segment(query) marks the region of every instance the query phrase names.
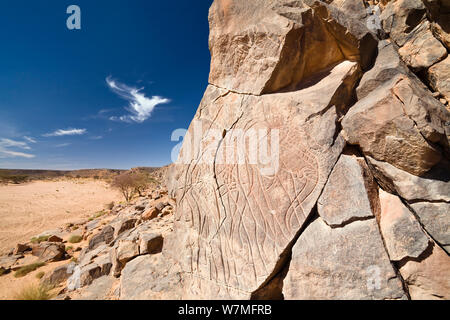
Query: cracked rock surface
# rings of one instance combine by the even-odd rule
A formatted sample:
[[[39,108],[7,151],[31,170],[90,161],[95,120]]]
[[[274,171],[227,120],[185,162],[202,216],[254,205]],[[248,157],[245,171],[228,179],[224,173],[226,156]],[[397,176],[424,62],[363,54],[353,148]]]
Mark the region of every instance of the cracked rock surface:
[[[419,0],[379,1],[259,0],[215,0],[209,12],[210,30],[211,70],[208,87],[184,140],[178,161],[168,171],[169,194],[176,200],[174,231],[165,241],[163,253],[178,263],[183,285],[181,298],[208,299],[258,299],[275,298],[298,299],[400,299],[445,298],[449,296],[448,273],[450,266],[448,254],[450,186],[449,158],[450,114],[448,108],[448,76],[446,72],[448,51],[445,18],[446,4],[423,2]],[[259,155],[261,147],[267,152]]]

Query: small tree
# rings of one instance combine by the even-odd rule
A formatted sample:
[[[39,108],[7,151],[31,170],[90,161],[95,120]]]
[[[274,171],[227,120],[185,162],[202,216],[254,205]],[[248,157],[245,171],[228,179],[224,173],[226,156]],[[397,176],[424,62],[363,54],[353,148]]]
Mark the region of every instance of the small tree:
[[[125,172],[115,177],[112,183],[112,187],[113,187],[119,190],[122,194],[127,202],[129,202],[133,196],[133,195],[135,191],[135,184],[133,178],[129,173]]]
[[[149,179],[147,174],[140,172],[135,172],[131,174],[134,182],[135,193],[136,193],[140,196],[142,196],[143,191],[149,186]]]

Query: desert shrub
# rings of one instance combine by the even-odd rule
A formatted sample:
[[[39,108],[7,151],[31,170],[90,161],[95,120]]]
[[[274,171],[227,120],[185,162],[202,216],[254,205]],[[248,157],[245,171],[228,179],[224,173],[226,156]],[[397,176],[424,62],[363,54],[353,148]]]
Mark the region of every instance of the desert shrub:
[[[0,276],[2,276],[8,273],[8,270],[4,269],[5,268],[0,268]]]
[[[144,189],[148,186],[148,179],[146,175],[141,173],[135,172],[125,172],[115,177],[112,183],[112,187],[118,189],[122,194],[128,203],[137,192],[140,196]]]
[[[69,238],[68,242],[73,243],[78,243],[82,241],[83,237],[80,235],[73,235]]]
[[[67,246],[65,249],[65,251],[69,251],[73,250],[73,246]]]
[[[9,177],[10,181],[14,182],[12,183],[19,184],[25,182],[28,180],[28,176],[24,175],[13,175]]]
[[[32,285],[23,289],[17,294],[13,297],[17,300],[49,300],[53,297],[52,296],[50,292],[53,288],[51,286],[40,284],[42,285]]]
[[[76,257],[72,257],[70,260],[71,262],[78,263],[78,259]]]
[[[45,263],[41,263],[35,263],[24,266],[19,269],[15,272],[14,277],[18,278],[23,277],[32,272],[45,265]]]
[[[46,235],[38,237],[33,237],[31,240],[31,242],[35,244],[43,242],[48,240],[50,236]]]
[[[92,177],[96,180],[100,179],[100,177],[96,175],[97,176]]]
[[[42,272],[38,272],[36,275],[37,280],[38,279],[42,279],[44,277],[45,273],[46,272],[40,271]]]

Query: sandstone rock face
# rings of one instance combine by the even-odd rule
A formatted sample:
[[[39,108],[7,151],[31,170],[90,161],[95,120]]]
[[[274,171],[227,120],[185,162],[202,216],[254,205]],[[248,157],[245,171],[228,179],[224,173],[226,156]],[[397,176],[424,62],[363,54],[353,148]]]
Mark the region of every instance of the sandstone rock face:
[[[445,99],[450,102],[450,55],[447,58],[431,67],[428,71],[428,75],[429,81],[431,85],[436,91],[440,92]]]
[[[415,219],[410,211],[401,201],[398,197],[381,190],[380,195],[381,210],[380,227],[387,249],[387,251],[392,261],[400,261],[406,258],[417,258],[429,247],[429,240],[421,228],[419,222]]]
[[[261,97],[243,96],[209,86],[199,111],[196,116],[196,120],[189,130],[195,136],[196,125],[209,128],[202,139],[204,154],[194,154],[187,164],[179,164],[181,180],[177,195],[176,229],[187,238],[179,250],[186,259],[182,263],[185,272],[197,274],[204,279],[213,279],[221,284],[217,290],[231,286],[249,294],[271,273],[281,253],[294,236],[311,211],[343,146],[343,139],[339,136],[336,126],[338,111],[336,107],[328,107],[336,96],[348,94],[348,86],[352,87],[358,72],[355,63],[343,62],[330,70],[329,76],[305,89],[290,93],[266,95]],[[238,132],[248,133],[251,128],[255,132],[269,132],[277,141],[272,140],[272,159],[267,159],[266,164],[258,163],[250,164],[251,157],[257,156],[257,145],[243,151],[244,162],[240,164],[238,159],[228,159],[230,164],[225,163],[230,153],[239,156],[239,151],[233,144],[234,135]],[[181,159],[189,152],[190,145],[184,144]],[[198,294],[209,294],[204,290],[200,290],[200,285],[191,284],[193,289],[198,287]],[[213,137],[218,133],[231,131],[229,135]],[[228,262],[221,262],[224,254]],[[241,273],[253,276],[240,277]],[[208,160],[212,153],[212,161]],[[216,157],[220,154],[222,159]]]
[[[346,155],[342,155],[332,171],[328,182],[324,189],[322,194],[318,201],[318,212],[321,218],[331,227],[337,227],[355,220],[374,217],[372,210],[368,192],[365,186],[370,184],[365,179],[363,170],[369,171],[362,159],[360,163],[356,157]]]
[[[162,300],[166,299],[177,300],[181,298],[182,294],[181,285],[182,280],[180,272],[175,265],[163,257],[161,253],[156,255],[147,255],[139,257],[128,263],[122,272],[120,287],[120,300]]]
[[[401,267],[400,270],[402,276],[408,286],[411,299],[416,300],[444,299],[447,300],[450,298],[450,271],[449,267],[450,261],[450,257],[439,246],[434,245],[425,253],[423,258],[418,260],[411,260]]]
[[[450,182],[448,168],[449,167],[439,168],[430,174],[423,177],[419,177],[408,173],[397,168],[385,162],[375,160],[367,155],[367,158],[374,171],[374,173],[383,185],[385,189],[390,190],[396,193],[401,197],[411,202],[424,200],[431,202],[433,201],[450,202]]]
[[[247,1],[229,0],[217,0],[212,4],[209,15],[210,27],[210,47],[212,58],[209,82],[216,86],[240,93],[259,94],[294,88],[304,79],[345,59],[356,61],[361,60],[360,42],[372,43],[365,50],[375,49],[376,42],[365,27],[361,27],[360,33],[345,37],[347,28],[338,24],[334,18],[339,12],[330,12],[325,3],[317,2],[316,6],[321,8],[314,11],[308,6],[299,1],[277,1],[251,0]],[[248,75],[259,74],[252,81],[248,81]]]
[[[441,148],[448,152],[448,142],[446,129],[450,119],[450,114],[443,107],[408,69],[399,59],[394,47],[390,44],[382,43],[379,48],[379,55],[373,68],[364,74],[357,90],[359,101],[349,110],[342,123],[348,143],[359,145],[365,154],[369,155],[377,160],[387,162],[400,169],[416,175],[423,175],[436,165],[442,158]],[[436,148],[435,143],[441,146]]]
[[[450,203],[436,203],[418,202],[410,204],[412,208],[419,218],[422,225],[435,241],[436,241],[450,254],[450,221],[449,217],[450,211]]]
[[[429,22],[424,22],[415,28],[411,33],[410,37],[400,49],[399,53],[403,59],[409,66],[415,70],[423,70],[442,60],[447,55],[447,51],[440,41],[433,36]],[[424,46],[428,50],[423,50]]]
[[[64,265],[56,268],[49,273],[44,276],[41,280],[41,283],[48,285],[56,285],[67,280],[73,273],[75,266],[74,262],[66,265]]]
[[[364,221],[355,221],[341,228],[329,228],[320,217],[306,229],[292,249],[292,260],[284,284],[283,292],[285,299],[405,299],[406,295],[403,291],[401,282],[392,267],[383,245],[375,219]]]
[[[450,200],[449,158],[450,114],[438,99],[445,96],[447,51],[437,34],[435,13],[420,0],[387,1],[377,4],[358,1],[280,0],[214,0],[209,13],[211,64],[209,84],[195,116],[184,139],[178,160],[168,171],[169,195],[177,201],[173,234],[164,238],[163,256],[171,258],[180,269],[183,289],[180,297],[191,299],[279,298],[298,299],[407,299],[421,296],[408,289],[408,285],[444,298],[445,279],[429,275],[439,261],[449,268],[446,260],[424,258],[432,248],[435,253],[447,246],[449,215],[444,213]],[[427,275],[422,282],[415,280],[423,270]],[[411,262],[431,265],[409,267]],[[134,258],[130,263],[152,259]],[[148,213],[149,219],[155,219],[156,213]]]

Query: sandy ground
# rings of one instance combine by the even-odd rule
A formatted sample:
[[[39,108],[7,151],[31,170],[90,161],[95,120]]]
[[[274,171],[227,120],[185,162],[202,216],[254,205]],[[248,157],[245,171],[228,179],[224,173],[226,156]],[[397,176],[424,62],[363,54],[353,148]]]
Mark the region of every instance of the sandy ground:
[[[120,194],[116,191],[111,189],[105,182],[96,180],[72,179],[73,180],[49,181],[39,181],[21,185],[6,185],[0,186],[0,255],[5,254],[18,243],[28,241],[33,237],[45,231],[60,227],[67,223],[90,217],[97,212],[105,208],[105,205],[113,201],[122,201]]]

